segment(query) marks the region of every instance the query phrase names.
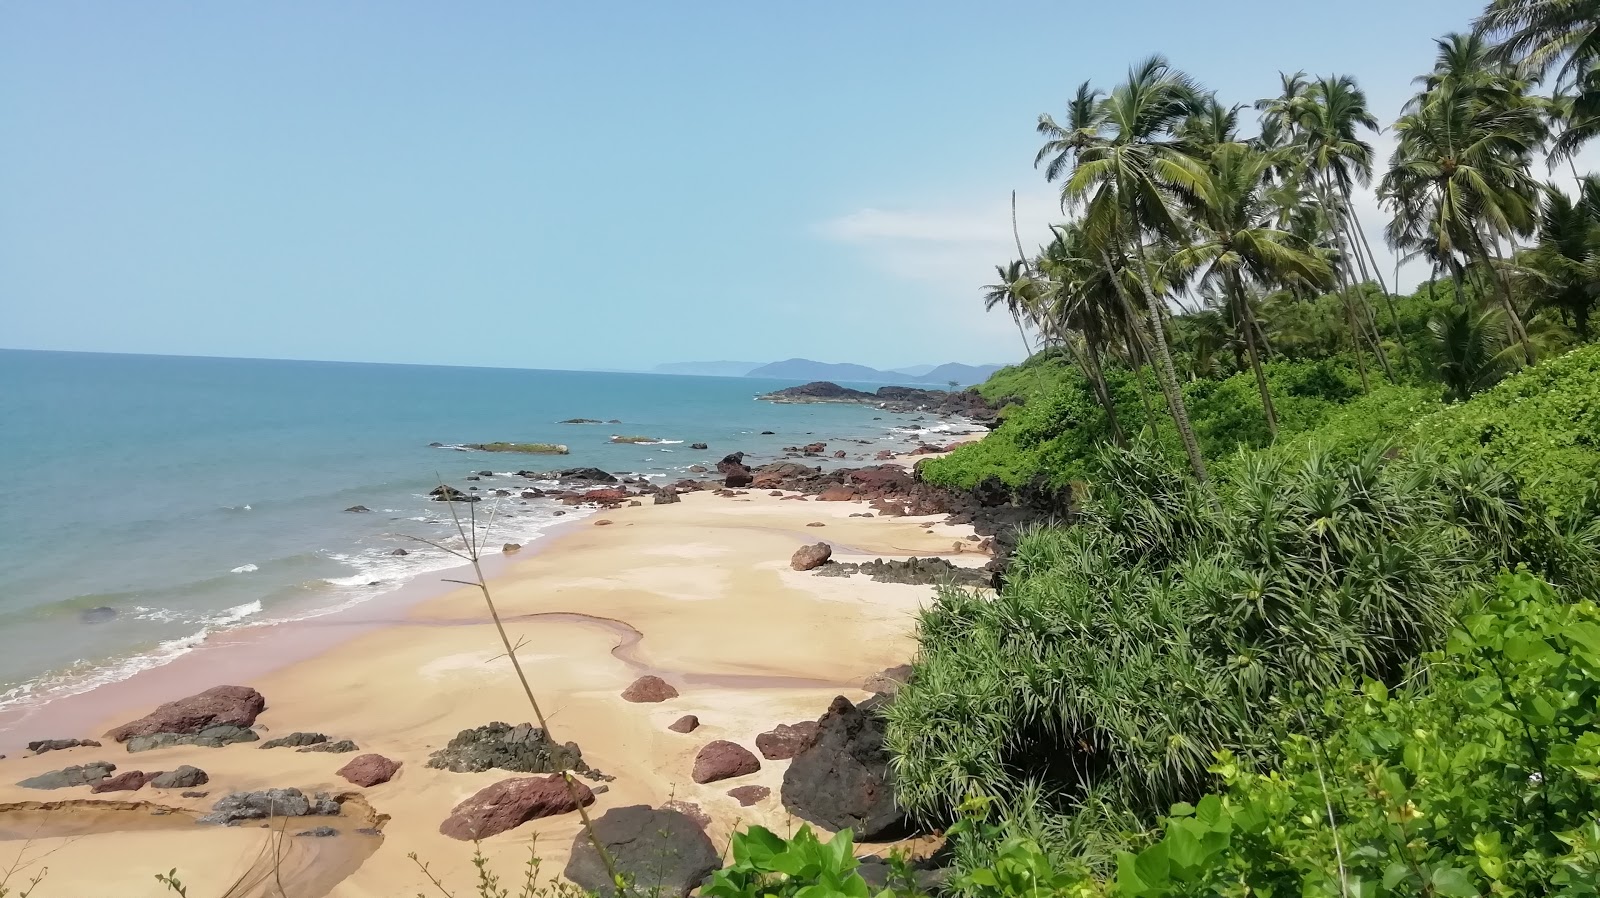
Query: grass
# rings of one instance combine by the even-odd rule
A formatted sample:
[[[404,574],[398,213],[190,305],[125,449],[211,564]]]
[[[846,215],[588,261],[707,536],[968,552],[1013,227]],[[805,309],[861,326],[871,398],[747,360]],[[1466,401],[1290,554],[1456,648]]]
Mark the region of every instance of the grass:
[[[525,443],[499,441],[490,443],[474,444],[468,444],[468,448],[481,451],[494,452],[537,454],[553,454],[564,455],[569,453],[569,448],[563,444],[539,443]]]

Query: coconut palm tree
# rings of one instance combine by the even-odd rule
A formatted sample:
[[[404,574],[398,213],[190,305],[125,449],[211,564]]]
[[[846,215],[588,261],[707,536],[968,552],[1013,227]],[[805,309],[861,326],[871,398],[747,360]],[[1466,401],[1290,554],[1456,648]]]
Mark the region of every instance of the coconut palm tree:
[[[1600,0],[1493,0],[1475,23],[1475,31],[1496,41],[1495,50],[1503,59],[1525,67],[1533,77],[1546,78],[1554,71],[1556,89],[1582,87],[1600,65]]]
[[[1003,306],[1016,324],[1027,354],[1027,358],[1031,358],[1034,351],[1026,332],[1025,322],[1030,320],[1031,308],[1035,300],[1033,286],[1028,276],[1025,264],[1020,261],[1013,261],[1004,266],[996,266],[996,272],[999,278],[998,283],[984,286],[984,308],[986,312]]]
[[[1580,340],[1590,340],[1590,315],[1600,297],[1600,223],[1593,214],[1600,201],[1600,177],[1590,176],[1584,183],[1580,201],[1575,201],[1555,187],[1547,187],[1540,212],[1536,245],[1516,256],[1512,280],[1519,292],[1531,298],[1530,310],[1552,309],[1571,322]]]
[[[1101,119],[1097,124],[1097,138],[1080,150],[1062,192],[1064,204],[1084,206],[1083,226],[1093,244],[1102,248],[1106,269],[1114,269],[1113,254],[1131,255],[1143,301],[1144,315],[1135,314],[1135,302],[1120,277],[1111,279],[1133,321],[1148,316],[1148,339],[1156,364],[1158,380],[1196,478],[1206,480],[1206,466],[1180,390],[1167,339],[1169,312],[1153,288],[1147,243],[1180,233],[1183,228],[1169,178],[1184,176],[1176,159],[1182,151],[1173,131],[1198,107],[1202,96],[1196,83],[1157,55],[1134,67],[1123,82],[1101,101]]]
[[[1272,155],[1235,142],[1218,144],[1204,163],[1189,161],[1180,194],[1190,209],[1194,228],[1192,242],[1175,253],[1169,263],[1178,271],[1193,269],[1199,282],[1216,284],[1228,298],[1256,379],[1270,435],[1277,436],[1276,413],[1262,366],[1257,324],[1246,283],[1275,284],[1295,280],[1324,286],[1333,276],[1327,264],[1311,247],[1269,223],[1274,210],[1263,194],[1273,163]]]
[[[1092,87],[1089,81],[1081,83],[1069,104],[1065,124],[1059,124],[1048,114],[1040,114],[1036,129],[1037,133],[1049,138],[1036,155],[1034,162],[1036,168],[1048,158],[1045,172],[1047,181],[1055,181],[1071,169],[1079,152],[1099,139],[1099,128],[1102,116],[1101,103],[1103,92]]]
[[[1503,314],[1493,307],[1476,308],[1458,303],[1431,320],[1428,325],[1439,359],[1438,373],[1446,385],[1446,400],[1463,401],[1473,394],[1498,382],[1516,365],[1515,345],[1508,345],[1507,331]]]
[[[1081,227],[1073,223],[1053,227],[1054,239],[1043,249],[1036,266],[1048,282],[1050,316],[1062,340],[1073,349],[1097,399],[1106,413],[1108,426],[1116,445],[1125,446],[1126,440],[1105,378],[1102,351],[1111,341],[1114,313],[1107,314],[1115,302],[1115,292],[1110,283],[1117,273],[1105,268]]]

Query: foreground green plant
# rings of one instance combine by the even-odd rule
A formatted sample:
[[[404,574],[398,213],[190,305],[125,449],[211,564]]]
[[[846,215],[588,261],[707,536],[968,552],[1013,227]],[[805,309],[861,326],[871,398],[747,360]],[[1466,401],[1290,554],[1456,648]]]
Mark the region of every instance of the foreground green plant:
[[[808,824],[787,841],[760,825],[733,834],[731,841],[732,864],[714,873],[711,884],[702,889],[702,895],[712,898],[822,898],[829,896],[848,896],[852,898],[869,898],[870,887],[857,871],[859,864],[853,853],[853,834],[849,829],[836,833],[828,843],[821,842]]]

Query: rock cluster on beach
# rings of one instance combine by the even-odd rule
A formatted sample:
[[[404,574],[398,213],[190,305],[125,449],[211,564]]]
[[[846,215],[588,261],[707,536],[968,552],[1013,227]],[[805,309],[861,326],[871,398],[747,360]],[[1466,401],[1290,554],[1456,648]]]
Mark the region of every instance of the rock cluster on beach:
[[[433,753],[425,766],[461,773],[475,773],[495,769],[526,773],[558,773],[568,770],[585,772],[589,770],[576,743],[557,744],[548,738],[544,730],[527,723],[514,726],[501,722],[495,722],[484,726],[460,731],[445,747]]]
[[[341,813],[340,802],[320,792],[309,798],[299,788],[275,788],[259,791],[232,793],[220,799],[213,805],[212,812],[199,818],[196,822],[201,824],[226,825],[248,819],[264,819],[269,817],[336,816]]]

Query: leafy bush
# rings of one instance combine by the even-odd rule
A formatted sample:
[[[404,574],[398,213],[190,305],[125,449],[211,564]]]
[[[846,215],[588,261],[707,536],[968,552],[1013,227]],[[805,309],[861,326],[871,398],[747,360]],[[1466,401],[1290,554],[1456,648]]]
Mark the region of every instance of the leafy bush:
[[[994,599],[949,588],[921,615],[917,674],[890,708],[888,736],[902,801],[914,812],[941,818],[974,793],[1014,801],[1032,787],[1041,791],[1049,813],[1073,813],[1085,801],[1110,819],[1153,815],[1174,801],[1199,794],[1211,780],[1207,769],[1218,750],[1232,750],[1251,763],[1271,762],[1280,752],[1271,724],[1281,709],[1355,674],[1392,682],[1418,653],[1441,644],[1459,590],[1488,580],[1498,567],[1539,557],[1512,480],[1480,460],[1437,461],[1416,453],[1391,459],[1375,450],[1350,463],[1335,463],[1317,451],[1294,463],[1263,452],[1248,457],[1230,482],[1205,490],[1149,450],[1105,451],[1077,526],[1031,533],[1020,541],[1006,587]]]
[[[1268,445],[1271,439],[1254,374],[1247,370],[1221,381],[1197,380],[1185,385],[1185,394],[1196,435],[1208,457],[1216,458],[1240,448],[1256,448]],[[1319,426],[1334,408],[1361,394],[1359,378],[1345,360],[1279,361],[1262,366],[1278,417],[1280,435],[1302,432]]]

